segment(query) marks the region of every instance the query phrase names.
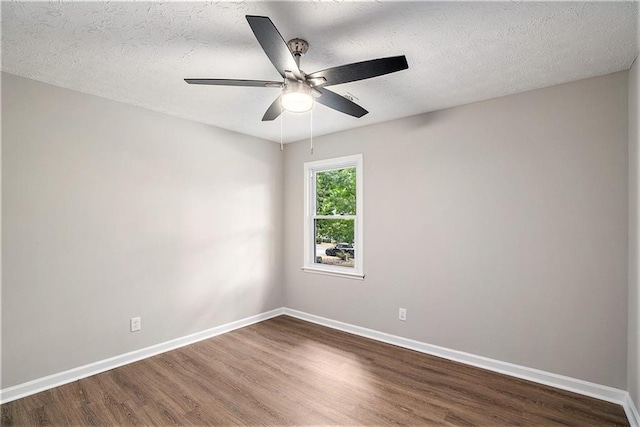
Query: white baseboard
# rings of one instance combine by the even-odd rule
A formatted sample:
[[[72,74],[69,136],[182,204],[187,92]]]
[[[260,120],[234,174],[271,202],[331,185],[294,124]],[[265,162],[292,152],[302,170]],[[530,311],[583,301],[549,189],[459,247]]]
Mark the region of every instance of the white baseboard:
[[[162,353],[188,345],[256,323],[278,316],[284,313],[283,307],[222,325],[196,333],[155,345],[75,368],[20,384],[0,390],[0,403],[5,403],[78,380]]]
[[[640,427],[640,414],[632,399],[628,392],[627,393],[626,400],[626,404],[623,404],[623,408],[624,408],[631,427]]]
[[[640,415],[627,391],[497,360],[429,344],[329,319],[288,308],[280,308],[159,344],[54,374],[0,390],[0,403],[6,403],[109,370],[225,333],[284,314],[303,320],[371,339],[496,372],[577,393],[621,405],[624,409],[631,427],[640,427]]]
[[[303,320],[371,339],[443,358],[519,378],[573,392],[621,405],[624,409],[632,427],[640,427],[640,417],[627,391],[593,383],[569,377],[497,360],[429,344],[349,324],[325,318],[285,307],[284,314]]]

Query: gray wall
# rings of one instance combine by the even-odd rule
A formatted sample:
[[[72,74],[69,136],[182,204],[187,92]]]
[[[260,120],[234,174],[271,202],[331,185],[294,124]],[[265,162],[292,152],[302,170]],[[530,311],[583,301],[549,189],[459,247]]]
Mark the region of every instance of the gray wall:
[[[416,340],[624,389],[627,381],[627,241],[628,237],[627,174],[627,72],[623,72],[362,128],[314,139],[315,155],[309,155],[308,140],[289,145],[285,148],[285,300],[288,307]],[[359,281],[302,272],[303,162],[357,153],[364,153],[365,280]],[[408,322],[397,321],[398,307],[408,308]]]
[[[631,227],[630,247],[637,251],[638,233],[638,126],[637,122],[638,64],[630,73],[619,73],[316,138],[314,155],[310,157],[307,141],[286,146],[283,158],[276,144],[10,75],[2,74],[2,255],[2,388],[175,338],[284,305],[323,316],[431,343],[625,389],[628,385],[638,404],[638,267],[630,262],[629,349],[627,353],[627,222]],[[366,279],[362,281],[302,273],[302,162],[364,152],[365,182]],[[128,318],[142,315],[143,331],[128,333]],[[627,140],[631,145],[631,185],[627,195]],[[408,322],[397,321],[397,307],[408,308]],[[627,139],[627,100],[629,94],[629,135]],[[631,216],[628,223],[627,198],[631,197]]]
[[[629,219],[629,281],[628,356],[628,388],[636,407],[640,409],[640,273],[639,269],[640,225],[640,132],[639,118],[640,114],[639,101],[640,97],[639,66],[637,58],[629,73]]]
[[[282,206],[282,155],[276,144],[92,96],[9,75],[2,74],[2,255],[2,388],[182,336],[282,306],[281,216]],[[129,333],[129,317],[142,316],[142,332]]]

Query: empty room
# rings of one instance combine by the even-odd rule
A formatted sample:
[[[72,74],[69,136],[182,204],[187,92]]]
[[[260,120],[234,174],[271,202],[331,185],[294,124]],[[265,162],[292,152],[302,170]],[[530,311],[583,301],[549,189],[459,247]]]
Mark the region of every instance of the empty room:
[[[265,2],[1,1],[1,161],[0,424],[8,426],[236,425],[339,426],[417,425],[478,426],[547,425],[640,426],[640,254],[639,2]]]

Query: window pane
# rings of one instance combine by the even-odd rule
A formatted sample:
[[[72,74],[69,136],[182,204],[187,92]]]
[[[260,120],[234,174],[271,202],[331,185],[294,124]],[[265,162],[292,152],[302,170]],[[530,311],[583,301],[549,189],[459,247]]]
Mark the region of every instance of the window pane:
[[[315,262],[318,263],[353,268],[355,263],[354,234],[354,219],[315,219]]]
[[[316,215],[356,215],[356,171],[354,167],[348,168],[319,172],[316,173]]]

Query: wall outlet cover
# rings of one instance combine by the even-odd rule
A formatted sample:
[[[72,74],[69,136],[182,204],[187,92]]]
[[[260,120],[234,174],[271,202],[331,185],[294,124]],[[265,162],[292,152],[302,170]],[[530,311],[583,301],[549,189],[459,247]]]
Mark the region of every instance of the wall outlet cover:
[[[130,328],[131,332],[133,332],[141,330],[141,318],[139,317],[135,317],[130,319]]]

